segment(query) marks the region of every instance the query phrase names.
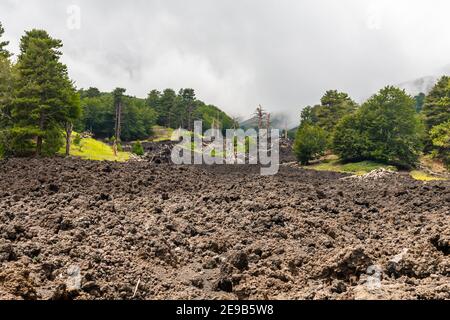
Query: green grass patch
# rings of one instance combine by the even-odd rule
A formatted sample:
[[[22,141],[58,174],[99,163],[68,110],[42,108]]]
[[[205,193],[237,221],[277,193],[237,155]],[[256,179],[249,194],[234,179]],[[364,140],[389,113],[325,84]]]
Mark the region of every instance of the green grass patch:
[[[72,143],[70,155],[75,157],[79,157],[86,160],[99,161],[111,161],[124,162],[130,159],[130,153],[126,152],[118,152],[117,158],[114,154],[112,147],[100,141],[96,140],[92,138],[87,138],[85,139],[81,139],[81,142],[79,146],[77,146]],[[65,145],[64,148],[60,150],[61,155],[65,153]]]
[[[152,137],[146,141],[153,142],[172,141],[172,137],[175,132],[179,130],[178,128],[177,130],[170,128],[168,128],[160,126],[154,126],[152,129],[153,133]],[[195,134],[194,132],[183,129],[181,129],[178,133],[180,136],[203,139],[204,137],[203,135]]]
[[[154,126],[152,129],[153,135],[151,139],[150,140],[151,142],[155,142],[170,141],[174,132],[174,129],[160,126]]]
[[[353,163],[342,163],[337,160],[329,160],[319,164],[308,166],[303,167],[309,169],[320,171],[329,171],[345,173],[350,173],[358,175],[363,175],[375,170],[383,168],[388,170],[397,171],[396,167],[384,164],[371,161],[365,161]]]
[[[416,180],[423,181],[446,181],[447,179],[435,176],[433,176],[422,171],[416,170],[410,172],[411,177]]]

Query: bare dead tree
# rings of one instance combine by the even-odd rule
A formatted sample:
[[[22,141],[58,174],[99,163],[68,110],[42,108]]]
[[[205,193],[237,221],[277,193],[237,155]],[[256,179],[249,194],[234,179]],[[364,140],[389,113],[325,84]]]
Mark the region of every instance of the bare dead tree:
[[[271,124],[271,115],[272,114],[268,113],[266,115],[266,129],[269,130],[270,130]]]
[[[73,130],[73,124],[70,122],[66,122],[65,125],[66,144],[66,149],[65,156],[69,158],[71,146],[71,141],[72,141],[71,137]]]
[[[260,104],[256,111],[256,115],[258,119],[258,128],[259,130],[263,128],[263,121],[265,113],[261,105]]]
[[[118,154],[118,144],[120,143],[121,131],[121,116],[122,106],[120,102],[116,104],[115,130],[115,134],[113,147],[114,155],[117,156]]]
[[[119,101],[116,105],[116,114],[115,133],[115,141],[118,143],[120,143],[121,139],[121,126],[122,108],[122,103],[120,102]]]
[[[286,141],[288,138],[288,123],[286,119],[285,122],[285,133],[284,131],[285,135],[284,133],[285,137]]]
[[[122,88],[116,88],[114,91],[114,100],[116,108],[115,123],[115,133],[113,149],[115,156],[117,156],[118,146],[119,143],[120,145],[121,139],[121,134],[122,112],[122,97],[126,90]]]

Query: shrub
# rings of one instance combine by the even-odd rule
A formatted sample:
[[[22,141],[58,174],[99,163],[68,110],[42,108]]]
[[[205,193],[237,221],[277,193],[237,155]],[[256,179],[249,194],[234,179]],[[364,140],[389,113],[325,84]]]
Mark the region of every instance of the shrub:
[[[41,132],[33,128],[22,128],[10,128],[0,131],[0,156],[15,157],[26,157],[31,156],[35,154],[35,136]]]
[[[327,135],[325,131],[319,127],[308,124],[305,124],[300,127],[297,133],[294,145],[294,152],[301,164],[306,165],[312,160],[317,158],[323,155],[325,151],[327,143]]]
[[[81,135],[77,133],[74,138],[73,140],[73,144],[78,147],[81,147],[81,143],[82,139],[81,140]]]
[[[132,153],[133,153],[139,156],[143,156],[145,154],[144,149],[140,141],[136,141],[132,146]]]
[[[363,104],[353,116],[343,118],[335,130],[333,142],[333,149],[344,160],[364,159],[384,162],[406,167],[415,166],[422,150],[422,144],[424,133],[423,125],[415,109],[415,101],[402,90],[394,87],[386,87]]]
[[[333,136],[332,147],[334,152],[344,161],[359,161],[370,157],[369,156],[370,142],[366,133],[361,127],[361,122],[358,115],[356,114],[344,117],[337,125]]]
[[[65,142],[63,133],[62,129],[58,126],[55,126],[45,131],[43,138],[42,154],[45,156],[52,156],[56,155],[61,148],[65,145]]]

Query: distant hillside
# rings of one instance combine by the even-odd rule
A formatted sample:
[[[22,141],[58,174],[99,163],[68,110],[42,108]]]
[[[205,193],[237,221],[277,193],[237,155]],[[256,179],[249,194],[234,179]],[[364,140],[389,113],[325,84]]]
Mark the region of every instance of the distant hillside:
[[[286,126],[286,122],[289,130],[292,126],[289,121],[287,116],[283,115],[271,115],[271,126],[272,128],[282,130],[280,131],[285,130]],[[246,130],[252,128],[257,129],[258,127],[258,118],[255,116],[251,118],[244,121],[239,124],[241,128]],[[266,124],[266,119],[264,119],[263,121],[264,127]]]

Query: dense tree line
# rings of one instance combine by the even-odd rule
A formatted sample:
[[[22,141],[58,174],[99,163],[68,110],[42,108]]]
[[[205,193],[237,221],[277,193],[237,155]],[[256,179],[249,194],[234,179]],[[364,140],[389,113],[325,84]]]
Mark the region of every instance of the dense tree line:
[[[230,117],[218,108],[212,105],[208,105],[197,99],[193,89],[181,89],[178,94],[172,89],[166,89],[162,93],[156,90],[152,90],[146,99],[142,99],[124,95],[123,97],[121,140],[126,141],[142,140],[150,137],[152,133],[152,127],[157,124],[161,126],[177,129],[181,128],[193,131],[194,120],[203,120],[203,129],[207,130],[213,127],[225,129],[232,128],[234,123]],[[79,91],[81,97],[82,115],[76,125],[76,131],[90,131],[98,138],[109,138],[114,136],[115,98],[114,92],[108,93],[101,92],[96,88],[91,88]]]
[[[322,155],[328,147],[344,161],[374,160],[406,167],[417,165],[421,153],[429,153],[444,160],[450,167],[450,77],[443,76],[428,95],[420,94],[413,98],[403,90],[393,87],[386,87],[370,98],[359,108],[346,94],[335,91],[328,91],[322,99],[322,104],[317,106],[304,108],[301,114],[301,123],[298,131],[294,149],[300,161],[305,163]],[[326,147],[323,142],[324,131],[328,138]]]
[[[193,89],[183,89],[179,90],[178,94],[172,89],[167,89],[162,92],[153,89],[148,95],[147,104],[156,110],[159,116],[157,121],[159,125],[176,129],[181,127],[192,131],[194,122],[199,120],[203,120],[203,129],[206,130],[214,127],[225,129],[233,128],[235,122],[229,116],[214,105],[209,105],[198,99]]]
[[[80,132],[88,131],[92,133],[98,138],[112,138],[115,134],[115,120],[116,114],[115,109],[117,96],[114,91],[110,93],[103,93],[94,87],[88,89],[79,91],[81,98],[82,114],[76,124],[75,129]],[[121,97],[122,103],[121,131],[120,138],[124,141],[130,141],[148,138],[152,133],[152,128],[156,123],[158,116],[156,111],[148,106],[145,99],[141,99],[134,97],[124,95]]]
[[[404,166],[410,166],[416,164],[422,150],[423,128],[419,117],[415,109],[415,101],[402,90],[392,87],[386,87],[367,101],[354,113],[343,118],[336,128],[334,134],[333,147],[335,151],[343,160],[350,161],[367,159]]]
[[[325,93],[321,100],[321,104],[317,105],[313,107],[309,106],[304,109],[301,116],[302,118],[302,123],[308,122],[310,124],[318,126],[324,130],[327,135],[328,141],[331,144],[332,133],[338,122],[345,116],[354,112],[359,106],[351,99],[347,93],[339,92],[335,90],[330,90]]]

